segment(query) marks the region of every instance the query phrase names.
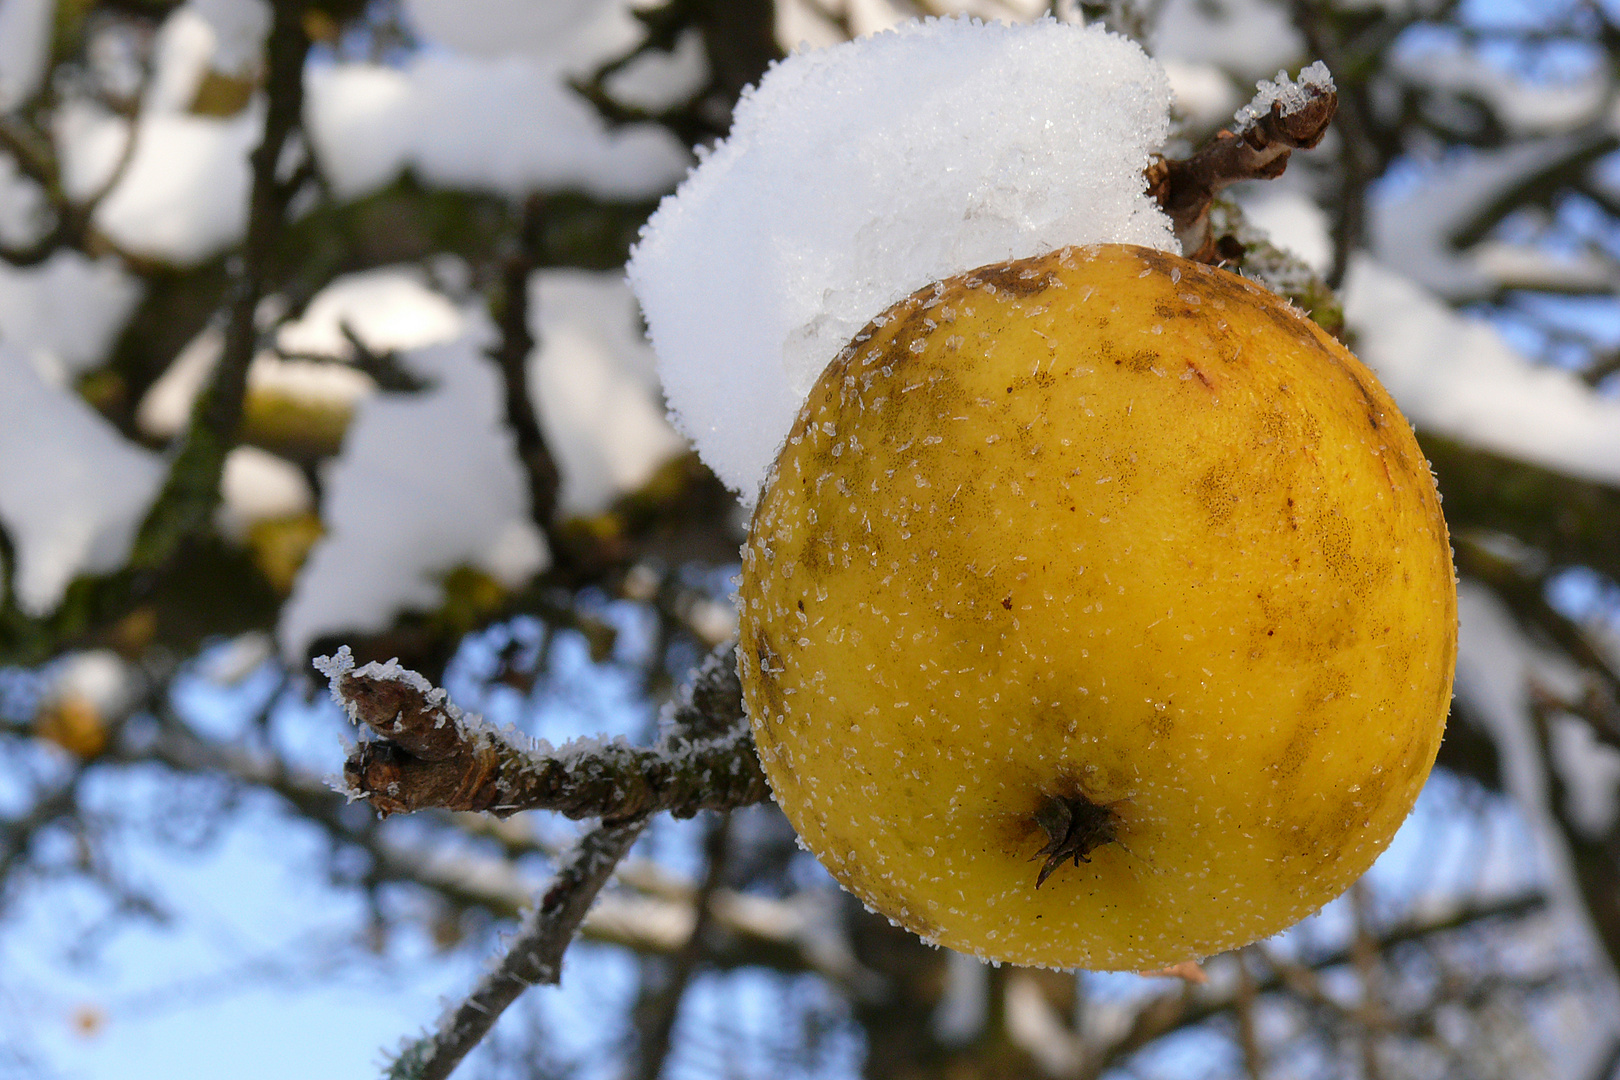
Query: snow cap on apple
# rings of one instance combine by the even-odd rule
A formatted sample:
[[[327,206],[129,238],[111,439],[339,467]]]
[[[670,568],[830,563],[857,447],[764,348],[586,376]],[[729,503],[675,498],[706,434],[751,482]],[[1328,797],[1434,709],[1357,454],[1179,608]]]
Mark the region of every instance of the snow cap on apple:
[[[644,310],[672,414],[710,468],[751,507],[767,468],[817,376],[858,329],[880,311],[925,284],[986,263],[1040,254],[1067,245],[1116,241],[1175,251],[1170,222],[1146,195],[1143,170],[1167,134],[1171,93],[1164,72],[1135,43],[1103,30],[1046,19],[1020,26],[944,17],[906,24],[891,32],[783,59],[738,103],[730,137],[713,149],[651,219],[629,263],[629,277]]]

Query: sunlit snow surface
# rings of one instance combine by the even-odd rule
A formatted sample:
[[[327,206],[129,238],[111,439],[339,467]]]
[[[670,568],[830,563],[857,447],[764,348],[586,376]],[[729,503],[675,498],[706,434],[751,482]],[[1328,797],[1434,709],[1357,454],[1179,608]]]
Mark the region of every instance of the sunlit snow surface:
[[[1048,20],[1021,27],[946,18],[904,25],[895,32],[794,56],[774,66],[736,109],[732,131],[652,217],[628,269],[646,315],[670,406],[710,467],[749,503],[814,378],[858,329],[892,303],[928,282],[990,262],[1044,253],[1066,244],[1125,242],[1175,250],[1169,222],[1144,193],[1143,169],[1166,135],[1170,90],[1164,72],[1133,43],[1102,31]]]
[[[110,571],[124,564],[132,538],[163,476],[159,456],[125,440],[116,429],[73,392],[43,380],[27,356],[17,349],[0,343],[0,520],[16,548],[16,572],[12,584],[19,606],[30,615],[43,615],[55,608],[72,579],[80,573]]]
[[[1533,365],[1517,354],[1490,323],[1459,315],[1431,293],[1372,258],[1357,257],[1346,280],[1344,309],[1347,325],[1356,336],[1358,356],[1374,370],[1415,426],[1570,475],[1611,484],[1620,483],[1620,400],[1594,392],[1569,371]]]

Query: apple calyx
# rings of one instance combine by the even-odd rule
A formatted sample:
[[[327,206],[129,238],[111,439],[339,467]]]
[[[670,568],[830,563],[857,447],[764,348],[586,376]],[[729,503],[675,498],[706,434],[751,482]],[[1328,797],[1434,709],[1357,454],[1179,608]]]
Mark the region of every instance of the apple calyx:
[[[1076,867],[1083,862],[1090,863],[1089,852],[1105,844],[1117,842],[1117,818],[1113,810],[1093,802],[1081,795],[1071,797],[1047,796],[1034,814],[1034,820],[1048,836],[1048,843],[1034,855],[1033,859],[1046,858],[1037,876],[1037,889],[1066,860],[1072,858]]]

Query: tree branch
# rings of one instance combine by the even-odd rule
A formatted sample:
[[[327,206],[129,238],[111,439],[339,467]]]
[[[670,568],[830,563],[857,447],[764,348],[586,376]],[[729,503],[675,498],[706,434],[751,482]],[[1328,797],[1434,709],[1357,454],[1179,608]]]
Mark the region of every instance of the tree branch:
[[[522,745],[473,716],[464,714],[422,676],[394,665],[370,664],[355,671],[346,647],[334,658],[321,657],[315,665],[330,678],[334,699],[382,739],[360,744],[345,764],[344,773],[351,795],[364,798],[385,815],[435,807],[506,815],[528,809],[554,810],[574,819],[597,817],[616,822],[666,810],[682,818],[703,810],[725,810],[766,800],[769,794],[743,714],[731,648],[711,654],[659,743],[650,749],[589,739],[557,748]]]
[[[729,846],[730,814],[723,813],[711,822],[704,840],[706,864],[705,875],[693,899],[694,917],[690,935],[671,960],[663,981],[646,987],[634,1013],[638,1032],[637,1058],[633,1076],[638,1080],[659,1080],[672,1045],[672,1037],[682,999],[707,950],[710,928],[715,919],[714,900],[724,880]]]
[[[585,836],[570,857],[560,865],[536,907],[527,914],[505,957],[445,1021],[439,1030],[408,1047],[386,1073],[388,1080],[444,1080],[482,1039],[507,1007],[529,986],[559,982],[562,956],[597,894],[645,827],[645,817],[625,822],[600,825]]]
[[[502,298],[497,314],[501,340],[489,354],[502,374],[506,424],[513,434],[520,463],[527,481],[531,516],[550,542],[561,475],[546,443],[528,381],[528,359],[536,344],[530,329],[529,278],[542,263],[544,243],[545,197],[536,191],[525,200],[517,240],[501,266]]]
[[[643,829],[648,815],[656,809],[684,809],[690,801],[657,806],[656,787],[643,775],[625,773],[608,781],[608,790],[630,794],[605,801],[616,813],[585,836],[572,856],[561,864],[538,904],[528,915],[505,957],[437,1031],[409,1047],[388,1071],[389,1080],[442,1080],[484,1036],[501,1014],[529,985],[557,983],[563,954],[600,890]],[[478,756],[491,749],[491,731],[472,723],[418,675],[367,665],[394,677],[350,673],[342,664],[346,654],[326,663],[334,694],[355,715],[362,710],[418,752]],[[701,749],[718,733],[744,731],[732,649],[712,653],[677,709],[660,747],[666,751],[679,744],[686,759],[701,758]],[[753,762],[752,743],[733,736],[732,775],[744,761]],[[693,795],[700,802],[710,797],[705,790],[720,762],[712,762],[697,774]],[[611,772],[619,762],[582,757],[584,774]],[[595,805],[601,800],[596,785],[583,781],[593,794],[568,800],[570,806]],[[383,715],[398,704],[391,723]],[[705,918],[700,909],[696,925],[700,932]]]
[[[1281,76],[1279,84],[1265,83],[1251,104],[1238,113],[1236,131],[1224,130],[1186,160],[1159,157],[1147,168],[1148,191],[1170,217],[1186,258],[1215,263],[1219,257],[1208,223],[1209,210],[1216,195],[1227,186],[1240,180],[1271,179],[1284,173],[1292,149],[1311,149],[1322,139],[1339,103],[1324,66],[1319,72],[1302,73],[1298,85]]]
[[[132,570],[156,570],[168,562],[183,541],[207,524],[217,504],[225,457],[235,442],[244,407],[248,371],[257,343],[256,313],[271,276],[277,246],[294,190],[278,178],[278,170],[301,122],[304,90],[303,68],[311,44],[302,22],[308,0],[277,0],[268,41],[267,108],[263,138],[250,156],[252,176],[246,240],[227,313],[222,353],[207,389],[200,395],[163,486],[137,536],[129,562]]]
[[[1090,1056],[1075,1075],[1083,1080],[1096,1080],[1152,1042],[1172,1032],[1193,1026],[1235,1008],[1236,990],[1215,994],[1188,985],[1179,991],[1147,1000],[1136,1012],[1126,1032]],[[1421,939],[1496,918],[1520,918],[1546,908],[1548,899],[1541,893],[1530,893],[1462,906],[1427,918],[1412,920],[1379,933],[1374,943],[1380,953],[1404,941]],[[1341,966],[1353,961],[1352,948],[1345,947],[1302,962],[1269,963],[1273,970],[1255,984],[1256,993],[1271,993],[1291,987],[1287,976]]]

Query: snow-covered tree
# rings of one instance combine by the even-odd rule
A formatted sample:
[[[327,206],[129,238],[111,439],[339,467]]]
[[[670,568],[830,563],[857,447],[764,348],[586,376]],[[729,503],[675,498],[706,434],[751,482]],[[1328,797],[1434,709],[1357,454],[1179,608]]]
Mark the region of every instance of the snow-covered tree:
[[[1444,0],[968,0],[375,0],[0,0],[0,1070],[49,1077],[92,1061],[67,1026],[126,1047],[129,1030],[290,979],[303,993],[368,978],[366,993],[420,978],[451,1001],[443,1019],[398,1004],[390,1076],[507,1076],[1528,1076],[1607,1080],[1620,1068],[1620,113],[1620,18],[1597,2],[1461,4]],[[860,908],[797,845],[756,764],[731,658],[732,580],[758,481],[819,370],[872,315],[929,281],[990,261],[1099,240],[1179,249],[1267,283],[1356,350],[1410,417],[1438,479],[1460,576],[1461,645],[1453,713],[1429,791],[1390,852],[1349,895],[1289,933],[1165,979],[999,968],[931,947]],[[340,1057],[270,1010],[255,1022],[291,1047],[277,1064],[311,1074]],[[1105,26],[1016,33],[960,24],[871,38],[908,20],[939,16]],[[187,959],[106,966],[110,953],[157,926]],[[224,947],[196,926],[219,904],[246,912]],[[1292,128],[1302,86],[1318,113]],[[244,843],[261,884],[242,885]]]

